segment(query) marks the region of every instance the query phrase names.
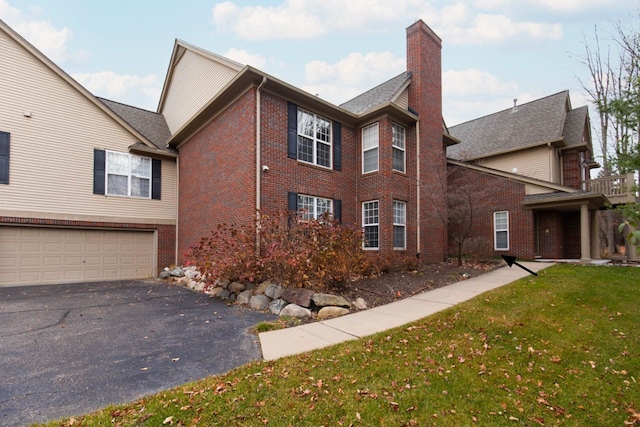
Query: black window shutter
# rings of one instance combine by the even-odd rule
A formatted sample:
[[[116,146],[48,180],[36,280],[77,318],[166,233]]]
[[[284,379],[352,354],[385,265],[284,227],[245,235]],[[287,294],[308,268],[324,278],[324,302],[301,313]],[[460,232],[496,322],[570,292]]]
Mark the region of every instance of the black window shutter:
[[[339,222],[343,221],[342,220],[342,207],[341,200],[335,199],[333,201],[333,218]]]
[[[93,191],[94,194],[98,194],[105,195],[105,178],[106,154],[104,150],[94,149],[94,168]]]
[[[152,159],[152,175],[151,198],[157,200],[161,200],[161,164],[162,164],[161,160],[156,159]]]
[[[341,171],[341,124],[338,122],[333,122],[333,166],[334,170]]]
[[[0,132],[0,184],[9,184],[9,165],[10,143],[10,134],[6,132]]]
[[[293,213],[297,212],[298,208],[298,194],[293,192],[288,192],[288,211],[292,212]]]
[[[287,141],[288,153],[288,158],[297,159],[297,106],[289,101],[288,103],[288,137]]]

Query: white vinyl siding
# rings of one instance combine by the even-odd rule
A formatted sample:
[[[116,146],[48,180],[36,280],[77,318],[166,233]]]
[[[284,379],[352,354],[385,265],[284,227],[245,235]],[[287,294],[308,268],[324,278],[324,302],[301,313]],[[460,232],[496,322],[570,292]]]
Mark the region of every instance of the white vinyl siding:
[[[379,201],[375,201],[370,201],[362,203],[362,215],[363,221],[364,241],[363,245],[364,249],[379,249]]]
[[[509,218],[508,211],[499,211],[494,213],[494,249],[497,251],[509,250]]]
[[[362,129],[362,160],[363,174],[378,171],[379,167],[379,127],[377,122]]]
[[[190,50],[186,50],[174,68],[166,94],[162,111],[170,131],[174,133],[188,121],[226,85],[237,75],[238,71],[220,62],[215,61]]]
[[[0,66],[0,90],[3,100],[0,104],[0,129],[11,131],[11,185],[0,186],[0,213],[10,216],[69,219],[81,217],[85,220],[111,221],[115,217],[121,222],[176,223],[176,161],[162,160],[162,200],[101,196],[93,194],[93,166],[94,148],[124,152],[139,140],[107,114],[70,86],[51,70],[26,51],[17,45],[4,32],[0,32],[0,49],[3,53],[3,60]],[[31,113],[31,117],[24,117],[24,111]]]
[[[406,249],[406,203],[401,201],[393,201],[393,245],[394,249],[402,250]]]
[[[499,170],[542,180],[549,182],[558,182],[554,177],[551,157],[554,150],[546,146],[543,146],[512,153],[505,154],[484,159],[478,161],[479,165]]]

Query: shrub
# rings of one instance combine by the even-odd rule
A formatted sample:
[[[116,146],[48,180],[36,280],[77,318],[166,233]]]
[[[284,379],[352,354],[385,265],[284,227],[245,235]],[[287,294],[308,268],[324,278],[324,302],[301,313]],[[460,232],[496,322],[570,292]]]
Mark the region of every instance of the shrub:
[[[256,281],[269,279],[291,286],[301,287],[309,283],[322,286],[335,286],[346,283],[356,275],[366,274],[373,267],[361,248],[363,235],[360,229],[344,225],[326,216],[318,220],[302,221],[299,216],[286,212],[270,215],[257,215],[253,224],[241,225],[233,224],[229,225],[221,224],[206,237],[192,247],[188,258],[207,276],[210,285],[219,279]]]

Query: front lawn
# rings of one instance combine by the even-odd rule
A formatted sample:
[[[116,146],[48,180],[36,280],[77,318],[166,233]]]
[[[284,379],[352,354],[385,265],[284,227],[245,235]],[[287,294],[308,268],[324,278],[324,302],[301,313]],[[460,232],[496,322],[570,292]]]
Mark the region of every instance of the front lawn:
[[[271,362],[251,363],[223,375],[190,384],[126,405],[111,407],[90,415],[51,423],[47,425],[110,425],[127,426],[190,425],[357,426],[384,425],[388,426],[547,425],[598,426],[640,425],[640,303],[640,268],[576,266],[559,265],[542,271],[537,278],[531,276],[409,325],[359,340]]]

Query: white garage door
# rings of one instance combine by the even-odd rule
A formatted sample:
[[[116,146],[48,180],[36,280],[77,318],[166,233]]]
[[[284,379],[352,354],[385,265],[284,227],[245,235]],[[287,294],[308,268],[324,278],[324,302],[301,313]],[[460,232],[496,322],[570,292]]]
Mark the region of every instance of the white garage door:
[[[145,278],[153,276],[155,254],[154,245],[154,233],[150,231],[110,231],[4,226],[0,226],[0,286],[7,286],[124,279]]]

